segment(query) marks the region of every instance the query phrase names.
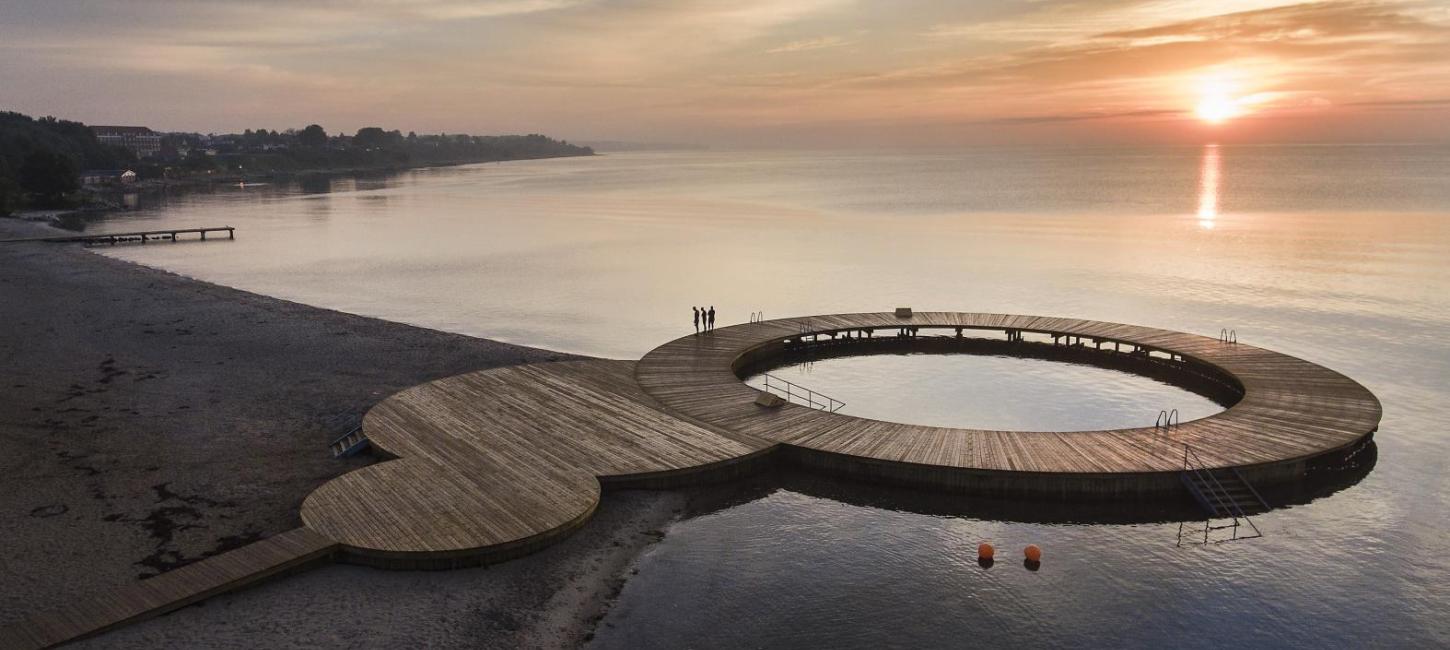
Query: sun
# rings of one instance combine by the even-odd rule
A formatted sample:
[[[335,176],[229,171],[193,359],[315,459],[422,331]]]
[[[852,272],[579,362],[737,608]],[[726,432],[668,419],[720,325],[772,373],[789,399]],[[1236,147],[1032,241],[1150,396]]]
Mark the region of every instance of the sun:
[[[1269,96],[1265,93],[1255,93],[1245,94],[1242,90],[1244,72],[1235,70],[1216,70],[1209,74],[1197,77],[1195,85],[1198,101],[1193,109],[1196,117],[1209,124],[1221,124],[1245,114],[1249,111],[1252,105],[1264,100]]]
[[[1213,93],[1204,96],[1195,108],[1195,113],[1201,120],[1213,124],[1219,124],[1240,115],[1243,111],[1239,102],[1223,93]]]

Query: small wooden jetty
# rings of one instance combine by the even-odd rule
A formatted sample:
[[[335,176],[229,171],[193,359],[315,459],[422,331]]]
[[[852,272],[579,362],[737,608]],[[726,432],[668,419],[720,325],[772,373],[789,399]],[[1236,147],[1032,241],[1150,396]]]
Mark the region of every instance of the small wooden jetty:
[[[286,569],[329,557],[386,568],[445,568],[501,561],[540,549],[585,524],[608,487],[664,487],[727,479],[780,460],[859,479],[951,491],[1064,499],[1182,498],[1186,490],[1212,511],[1234,516],[1262,501],[1252,487],[1301,478],[1309,462],[1359,449],[1378,428],[1382,406],[1370,391],[1346,376],[1304,360],[1237,342],[1237,336],[1213,337],[1099,321],[1017,315],[896,311],[749,322],[667,342],[637,362],[597,360],[532,364],[464,374],[416,386],[384,399],[365,415],[361,429],[333,443],[333,454],[366,441],[386,460],[337,477],[317,489],[302,503],[302,528],[0,630],[0,647],[44,647],[162,612]],[[816,349],[925,344],[929,340],[987,341],[998,349],[1040,355],[1044,350],[1205,385],[1227,409],[1213,416],[1181,423],[1165,409],[1153,425],[1119,430],[1051,432],[997,431],[923,426],[865,419],[822,408],[767,399],[741,380],[746,373]]]
[[[91,245],[137,242],[144,244],[150,241],[181,241],[181,235],[197,235],[196,240],[206,241],[209,234],[219,235],[224,233],[228,240],[235,240],[235,228],[230,226],[175,228],[139,231],[102,233],[9,239],[0,240],[0,243],[42,242],[59,243],[72,243],[76,242]]]

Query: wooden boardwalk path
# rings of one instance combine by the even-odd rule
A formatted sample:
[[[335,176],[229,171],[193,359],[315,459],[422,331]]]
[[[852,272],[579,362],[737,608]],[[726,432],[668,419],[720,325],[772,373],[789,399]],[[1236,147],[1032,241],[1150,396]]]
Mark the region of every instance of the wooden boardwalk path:
[[[312,492],[301,507],[305,527],[0,630],[0,647],[38,647],[59,643],[177,607],[326,556],[388,568],[443,568],[499,561],[537,550],[584,525],[606,486],[662,487],[732,477],[776,457],[854,477],[954,490],[1076,498],[1134,498],[1178,489],[1187,444],[1209,468],[1235,468],[1255,482],[1286,481],[1301,476],[1308,460],[1349,449],[1372,435],[1380,421],[1381,405],[1367,389],[1343,375],[1306,361],[1252,346],[1174,331],[1086,320],[974,313],[872,313],[776,320],[733,326],[665,343],[637,362],[596,360],[525,365],[470,373],[415,386],[383,400],[364,417],[363,430],[386,460],[338,477]],[[946,335],[985,334],[1011,345],[1050,345],[1025,341],[1024,335],[1173,370],[1208,376],[1242,397],[1222,413],[1168,428],[1062,432],[991,431],[882,422],[788,404],[773,409],[755,404],[760,392],[742,383],[741,373],[818,339],[909,337],[934,330]]]
[[[0,648],[11,650],[48,647],[98,634],[110,629],[167,613],[217,594],[239,588],[287,571],[305,567],[312,563],[326,561],[338,543],[302,527],[186,566],[116,590],[78,599],[65,607],[41,614],[0,629]]]

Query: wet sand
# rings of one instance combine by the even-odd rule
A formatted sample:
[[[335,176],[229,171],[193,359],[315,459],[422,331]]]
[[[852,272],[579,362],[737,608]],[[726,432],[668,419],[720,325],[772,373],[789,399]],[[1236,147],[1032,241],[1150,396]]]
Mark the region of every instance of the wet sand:
[[[327,444],[357,423],[368,407],[393,392],[424,381],[483,368],[571,357],[562,354],[391,323],[251,294],[96,255],[77,246],[45,244],[0,244],[0,520],[0,626],[71,599],[141,579],[300,525],[297,513],[302,499],[322,482],[373,461],[367,457],[333,460]],[[680,496],[663,493],[622,494],[577,536],[542,554],[486,569],[438,573],[390,573],[352,567],[331,567],[288,578],[102,637],[100,645],[264,645],[268,646],[372,643],[345,620],[383,622],[396,641],[439,645],[570,645],[584,638],[631,559],[671,517]],[[275,594],[293,616],[250,621],[223,614],[231,603],[260,602]],[[0,238],[45,235],[47,227],[0,218]],[[379,619],[379,610],[410,602],[412,615]],[[161,245],[230,245],[212,242]]]

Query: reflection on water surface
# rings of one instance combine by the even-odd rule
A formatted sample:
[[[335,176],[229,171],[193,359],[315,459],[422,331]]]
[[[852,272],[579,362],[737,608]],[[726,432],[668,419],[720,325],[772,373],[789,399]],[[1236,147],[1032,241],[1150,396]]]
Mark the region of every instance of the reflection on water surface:
[[[1208,334],[1235,328],[1241,341],[1322,363],[1367,385],[1386,406],[1372,473],[1326,497],[1256,517],[1264,538],[1207,547],[1177,547],[1174,517],[1095,523],[985,511],[904,509],[785,484],[680,522],[645,556],[595,640],[602,647],[708,647],[1042,645],[1324,647],[1450,645],[1450,534],[1446,377],[1450,375],[1450,149],[1440,146],[1221,146],[1148,149],[994,149],[925,153],[641,153],[431,170],[309,188],[288,184],[188,195],[112,219],[104,228],[206,223],[238,226],[237,242],[119,248],[109,254],[284,298],[452,331],[616,358],[632,358],[691,330],[689,305],[715,304],[723,327],[763,310],[767,317],[913,308],[1071,316]],[[939,369],[943,385],[963,387],[973,419],[1030,413],[1034,428],[1070,428],[1087,417],[1133,418],[1145,404],[1114,404],[1065,372],[1043,372],[1062,391],[1036,400],[1037,411],[1002,409],[986,394],[1022,371],[973,375],[976,360]],[[1045,548],[1042,570],[1032,573],[1009,561],[1029,542]],[[996,542],[1003,561],[986,571],[974,563],[977,542]]]

